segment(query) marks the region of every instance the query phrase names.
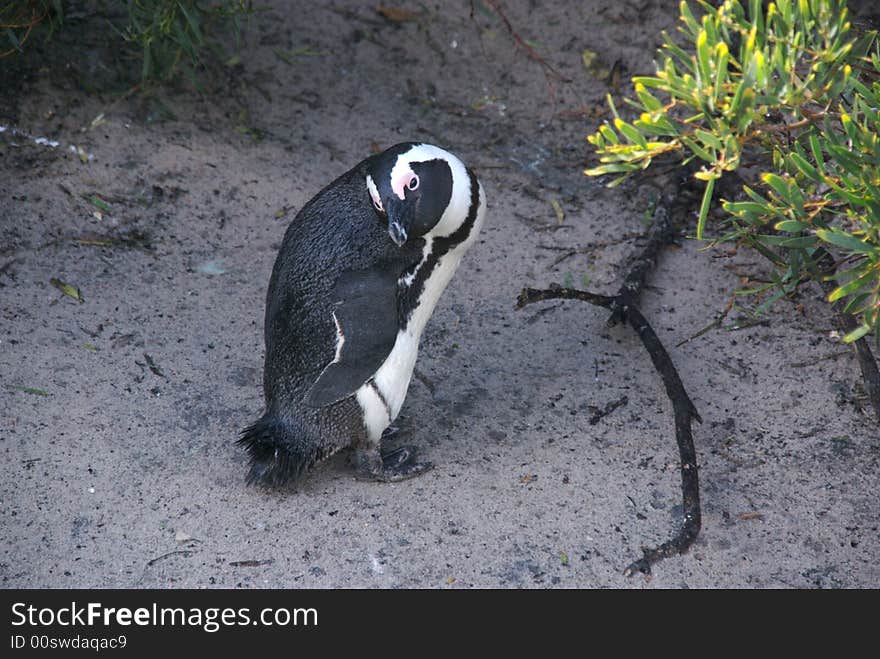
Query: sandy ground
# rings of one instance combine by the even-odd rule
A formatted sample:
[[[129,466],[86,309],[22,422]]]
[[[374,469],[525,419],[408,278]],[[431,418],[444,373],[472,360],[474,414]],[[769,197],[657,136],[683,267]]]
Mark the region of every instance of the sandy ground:
[[[581,175],[608,83],[583,68],[580,52],[589,48],[632,74],[649,72],[659,29],[674,24],[676,2],[505,2],[510,20],[570,82],[553,82],[514,45],[500,21],[466,2],[414,7],[420,18],[395,25],[364,3],[271,3],[251,21],[243,63],[203,95],[164,91],[161,100],[93,94],[84,82],[107,74],[113,63],[100,53],[4,73],[0,97],[0,244],[0,583],[5,587],[877,587],[880,583],[877,491],[880,434],[865,410],[854,356],[834,337],[829,312],[808,293],[801,309],[785,303],[762,325],[735,310],[720,328],[675,348],[714,319],[744,276],[759,277],[764,265],[753,254],[727,258],[689,241],[664,253],[642,307],[666,343],[705,422],[695,429],[704,507],[703,530],[691,553],[660,563],[650,580],[620,574],[642,547],[664,541],[681,517],[679,479],[669,402],[642,346],[627,327],[606,328],[606,313],[578,302],[514,309],[519,289],[556,282],[613,293],[658,192],[642,181],[609,190]],[[359,482],[341,456],[316,469],[299,487],[273,492],[244,486],[245,456],[234,443],[238,431],[261,412],[263,298],[275,254],[287,224],[315,191],[376,148],[411,139],[444,144],[478,171],[490,198],[489,220],[429,323],[401,422],[408,439],[436,469],[400,485]],[[49,283],[54,277],[81,290],[81,304]],[[593,424],[593,411],[626,396],[626,403]],[[58,140],[57,148],[34,143],[33,136]],[[560,225],[552,201],[565,212]]]

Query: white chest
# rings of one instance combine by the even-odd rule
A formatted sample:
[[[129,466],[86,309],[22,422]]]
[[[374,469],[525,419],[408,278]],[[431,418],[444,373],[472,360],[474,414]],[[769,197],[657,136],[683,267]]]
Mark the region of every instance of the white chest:
[[[386,427],[396,419],[405,399],[417,358],[420,339],[425,326],[461,260],[461,253],[455,250],[442,257],[425,283],[418,302],[405,329],[398,333],[393,349],[370,381],[357,391],[357,398],[365,413],[365,422],[370,440],[377,441]]]
[[[416,306],[405,329],[398,333],[393,349],[371,380],[358,389],[356,397],[364,412],[364,421],[370,441],[378,443],[383,431],[397,418],[406,396],[416,362],[421,335],[441,296],[458,267],[463,256],[476,239],[485,217],[485,196],[481,186],[479,193],[480,201],[474,224],[466,240],[439,258],[437,263],[425,282]],[[432,243],[429,238],[426,243],[425,255],[416,270],[405,280],[408,284],[412,282],[421,268],[425,265],[431,252]]]

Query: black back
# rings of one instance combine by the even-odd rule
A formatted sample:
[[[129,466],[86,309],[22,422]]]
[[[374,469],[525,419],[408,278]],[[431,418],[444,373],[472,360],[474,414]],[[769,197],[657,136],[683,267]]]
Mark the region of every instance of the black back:
[[[312,386],[334,357],[337,335],[333,316],[366,328],[378,318],[395,319],[395,325],[384,324],[366,341],[372,345],[368,358],[344,380],[352,383],[364,373],[369,377],[387,357],[396,336],[397,302],[397,279],[421,260],[424,240],[415,239],[398,248],[389,237],[386,225],[373,208],[364,180],[372,159],[366,159],[323,189],[300,211],[287,229],[274,266],[268,289],[265,322],[266,347],[264,385],[267,408],[283,416],[290,412],[289,407],[305,401]],[[334,390],[316,394],[314,401],[330,402],[341,392]],[[354,290],[348,310],[340,309],[340,299]],[[367,304],[374,315],[358,316],[357,307]],[[366,273],[356,287],[351,284],[351,273]],[[347,328],[348,340],[357,341],[356,334]]]

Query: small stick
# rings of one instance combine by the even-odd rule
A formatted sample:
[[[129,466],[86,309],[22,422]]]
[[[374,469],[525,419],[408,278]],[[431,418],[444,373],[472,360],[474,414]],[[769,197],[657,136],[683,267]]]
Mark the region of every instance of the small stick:
[[[732,296],[727,304],[720,314],[709,324],[689,337],[676,344],[676,348],[680,347],[697,338],[698,338],[713,329],[720,326],[723,321],[732,309],[734,305],[736,297]]]
[[[517,299],[516,309],[539,301],[553,299],[577,299],[612,310],[609,325],[626,321],[636,331],[663,381],[674,411],[675,433],[681,461],[680,471],[683,502],[683,525],[672,539],[655,548],[643,548],[643,557],[631,563],[624,571],[624,576],[632,576],[636,571],[649,575],[652,565],[665,558],[686,552],[696,539],[701,527],[698,469],[692,431],[692,421],[703,422],[686,391],[671,358],[653,329],[635,305],[635,301],[644,286],[648,272],[654,265],[662,247],[672,241],[674,232],[665,207],[659,206],[655,215],[654,222],[648,233],[646,244],[634,260],[617,295],[609,296],[553,285],[547,290],[523,289]]]
[[[182,555],[188,557],[195,552],[192,550],[174,550],[154,558],[150,560],[146,563],[146,567],[149,567],[166,558],[176,555]]]
[[[538,63],[544,68],[546,75],[562,82],[571,82],[571,79],[567,78],[560,73],[542,57],[527,43],[522,38],[516,31],[496,0],[484,0],[487,5],[497,14],[514,40],[516,46],[524,52],[529,58]],[[555,90],[551,85],[551,94],[555,95]],[[471,13],[473,16],[473,6]]]
[[[620,407],[626,405],[628,402],[628,397],[625,395],[614,401],[611,401],[605,405],[602,409],[594,408],[595,411],[589,420],[589,425],[596,425],[599,421],[613,412]]]

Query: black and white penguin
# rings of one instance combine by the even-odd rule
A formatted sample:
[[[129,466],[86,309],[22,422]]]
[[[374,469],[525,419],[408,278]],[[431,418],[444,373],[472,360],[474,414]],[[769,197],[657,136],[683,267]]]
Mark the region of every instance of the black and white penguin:
[[[421,333],[465,252],[474,242],[486,215],[486,196],[476,176],[456,156],[439,147],[420,143],[401,143],[364,160],[323,189],[303,207],[287,229],[268,286],[265,320],[264,415],[243,431],[239,441],[251,455],[248,482],[279,486],[300,476],[311,466],[346,447],[354,448],[354,464],[360,475],[383,481],[397,481],[423,473],[433,465],[415,462],[411,448],[380,453],[380,439],[400,412],[414,370]]]

